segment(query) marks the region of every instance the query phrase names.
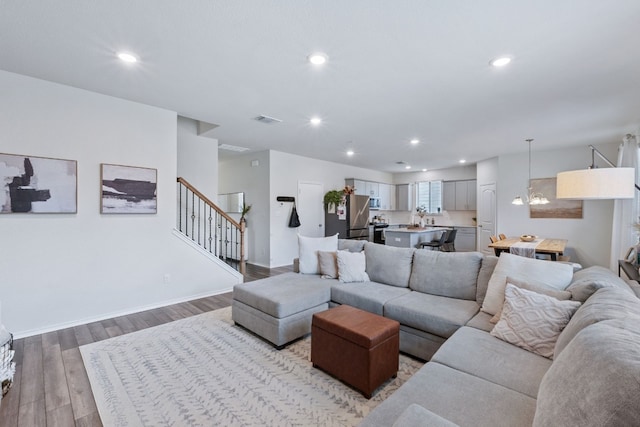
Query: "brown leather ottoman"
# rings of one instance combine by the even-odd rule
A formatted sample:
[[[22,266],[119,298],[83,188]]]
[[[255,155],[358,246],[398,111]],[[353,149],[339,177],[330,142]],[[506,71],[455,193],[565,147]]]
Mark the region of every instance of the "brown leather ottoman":
[[[342,305],[325,311],[313,314],[312,321],[311,357],[312,365],[323,370],[360,391],[366,398],[370,398],[375,390],[389,378],[396,376],[399,365],[399,322],[346,305]]]

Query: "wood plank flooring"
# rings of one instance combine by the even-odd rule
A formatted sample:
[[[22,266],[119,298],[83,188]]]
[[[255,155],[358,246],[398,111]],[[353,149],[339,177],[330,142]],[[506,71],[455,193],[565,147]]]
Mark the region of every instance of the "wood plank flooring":
[[[79,349],[83,345],[214,310],[230,306],[232,293],[218,295],[69,328],[14,341],[16,369],[13,385],[0,404],[0,427],[79,427],[102,426]],[[247,264],[244,277],[247,282],[284,273],[293,270],[292,266],[271,269]]]

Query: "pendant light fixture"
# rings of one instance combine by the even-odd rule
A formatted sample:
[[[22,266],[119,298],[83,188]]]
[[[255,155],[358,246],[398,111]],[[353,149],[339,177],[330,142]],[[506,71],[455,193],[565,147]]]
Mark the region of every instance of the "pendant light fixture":
[[[531,184],[531,143],[534,139],[527,139],[529,146],[528,160],[529,160],[529,181],[528,193],[525,200],[519,195],[514,198],[512,202],[513,205],[524,205],[525,203],[531,205],[539,205],[548,204],[549,200],[541,193],[534,193]]]

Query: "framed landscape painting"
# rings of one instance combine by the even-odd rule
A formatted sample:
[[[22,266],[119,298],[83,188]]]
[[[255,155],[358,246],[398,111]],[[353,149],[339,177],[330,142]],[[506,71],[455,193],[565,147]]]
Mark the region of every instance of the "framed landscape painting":
[[[157,169],[108,164],[101,164],[101,214],[157,214]]]
[[[77,213],[77,161],[33,156],[6,154],[0,153],[0,177],[3,183],[2,189],[0,189],[0,213]]]
[[[556,199],[556,194],[557,178],[553,178],[549,178],[531,179],[530,185],[534,193],[542,193],[548,199],[550,203],[543,205],[530,205],[530,218],[548,218],[571,219],[579,219],[583,218],[583,200],[570,200]]]

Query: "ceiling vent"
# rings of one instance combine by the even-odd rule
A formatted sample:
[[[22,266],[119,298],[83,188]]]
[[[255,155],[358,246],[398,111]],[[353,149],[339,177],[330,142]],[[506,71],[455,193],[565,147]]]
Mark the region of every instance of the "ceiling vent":
[[[278,123],[282,122],[282,120],[272,117],[264,115],[260,115],[256,117],[255,116],[254,120],[266,124]]]
[[[399,165],[405,165],[408,164],[404,161],[397,161],[396,164]]]
[[[237,152],[242,152],[247,151],[250,149],[249,148],[237,146],[226,144],[219,144],[218,147],[219,149]]]

